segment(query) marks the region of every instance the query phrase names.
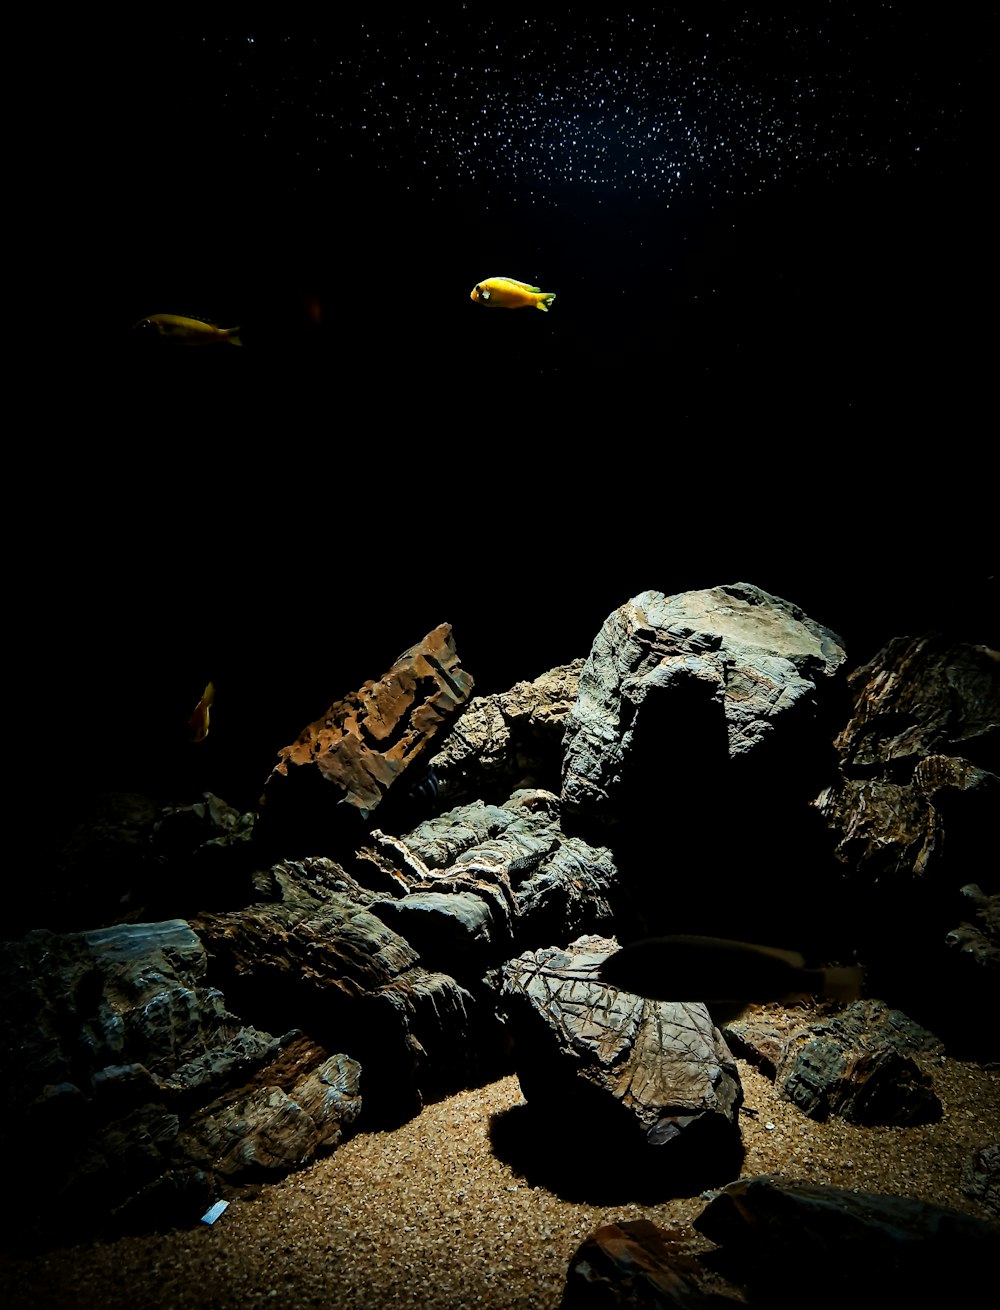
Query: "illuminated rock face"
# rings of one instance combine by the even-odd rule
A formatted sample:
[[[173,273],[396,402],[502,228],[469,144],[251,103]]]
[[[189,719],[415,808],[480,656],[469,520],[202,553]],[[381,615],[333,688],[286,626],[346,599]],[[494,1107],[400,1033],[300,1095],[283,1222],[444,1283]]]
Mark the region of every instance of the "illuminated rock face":
[[[599,965],[617,945],[613,940],[585,936],[564,950],[551,948],[522,954],[505,965],[502,995],[512,1034],[515,1065],[528,1106],[547,1119],[559,1122],[568,1139],[585,1139],[595,1167],[649,1171],[654,1175],[665,1167],[696,1170],[691,1179],[707,1186],[719,1170],[730,1168],[739,1145],[738,1111],[743,1094],[733,1057],[703,1004],[649,1001],[605,985],[598,976]]]
[[[643,801],[657,778],[669,790],[675,774],[700,772],[707,785],[732,762],[739,762],[745,779],[792,761],[811,732],[819,687],[833,677],[847,658],[839,638],[790,603],[745,583],[667,597],[656,591],[642,592],[610,615],[599,632],[580,675],[578,697],[567,719],[563,771],[563,799],[568,811],[585,812],[591,821],[618,822],[642,789]]]
[[[266,781],[261,802],[261,827],[275,833],[316,834],[318,839],[341,825],[347,811],[363,824],[372,815],[404,773],[413,778],[420,763],[428,764],[433,747],[470,696],[474,680],[460,666],[449,624],[440,624],[419,643],[406,651],[378,681],[371,681],[330,706],[326,713],[303,729],[296,741],[280,750],[278,763]]]

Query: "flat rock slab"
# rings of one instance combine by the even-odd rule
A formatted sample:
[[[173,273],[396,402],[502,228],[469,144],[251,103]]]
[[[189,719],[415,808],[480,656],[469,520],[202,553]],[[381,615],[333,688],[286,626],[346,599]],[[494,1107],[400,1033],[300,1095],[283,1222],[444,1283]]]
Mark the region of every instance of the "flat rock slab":
[[[603,985],[595,972],[616,944],[608,939],[584,938],[563,951],[555,948],[525,953],[505,965],[502,995],[513,1039],[515,1067],[528,1105],[543,1109],[570,1134],[581,1133],[580,1150],[586,1152],[613,1143],[632,1164],[638,1156],[653,1159],[669,1174],[671,1160],[694,1146],[707,1173],[715,1156],[728,1153],[739,1138],[738,1113],[743,1094],[734,1061],[704,1005],[648,1001]]]

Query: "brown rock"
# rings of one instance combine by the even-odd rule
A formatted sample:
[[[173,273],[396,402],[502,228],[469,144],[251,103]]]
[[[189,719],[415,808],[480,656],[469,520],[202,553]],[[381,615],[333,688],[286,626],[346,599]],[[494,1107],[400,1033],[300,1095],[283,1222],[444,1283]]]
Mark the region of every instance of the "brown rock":
[[[645,1219],[604,1224],[585,1239],[570,1262],[565,1292],[559,1310],[670,1310],[703,1310],[747,1304],[744,1297],[733,1288],[731,1295],[713,1290],[708,1284],[710,1276],[688,1249],[690,1244]]]
[[[281,749],[278,762],[265,784],[257,836],[277,838],[276,828],[288,839],[315,841],[329,836],[345,809],[364,821],[381,805],[390,789],[405,772],[430,759],[432,748],[471,692],[473,680],[460,666],[449,624],[441,624],[401,656],[386,674],[331,705],[325,714],[305,728],[295,742]],[[282,855],[299,853],[284,847]]]
[[[750,1286],[753,1304],[772,1304],[777,1279],[804,1283],[810,1304],[820,1306],[879,1306],[900,1298],[912,1298],[912,1305],[939,1304],[938,1297],[955,1298],[957,1288],[975,1286],[977,1295],[989,1300],[991,1284],[996,1292],[995,1261],[1000,1229],[967,1215],[910,1198],[849,1190],[773,1175],[762,1175],[733,1181],[715,1195],[695,1222],[696,1229],[724,1248],[726,1272]]]

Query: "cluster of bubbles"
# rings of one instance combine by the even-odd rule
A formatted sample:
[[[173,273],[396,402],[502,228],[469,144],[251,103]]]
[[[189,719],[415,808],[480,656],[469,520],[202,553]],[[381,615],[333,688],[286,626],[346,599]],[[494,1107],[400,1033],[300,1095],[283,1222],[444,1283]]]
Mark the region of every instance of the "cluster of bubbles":
[[[272,131],[293,119],[304,161],[316,172],[352,164],[399,178],[403,187],[431,193],[472,185],[513,188],[526,197],[549,195],[562,185],[600,198],[618,193],[668,199],[689,192],[747,193],[790,173],[854,166],[890,169],[918,154],[923,140],[943,126],[918,96],[918,79],[894,47],[892,17],[879,23],[819,5],[808,23],[801,27],[743,10],[715,28],[676,17],[661,22],[628,16],[490,21],[470,17],[443,27],[430,19],[412,19],[401,25],[356,23],[335,40],[285,41],[255,90],[269,101]],[[245,41],[247,68],[266,55],[249,37]],[[857,54],[866,41],[874,41],[866,58]]]

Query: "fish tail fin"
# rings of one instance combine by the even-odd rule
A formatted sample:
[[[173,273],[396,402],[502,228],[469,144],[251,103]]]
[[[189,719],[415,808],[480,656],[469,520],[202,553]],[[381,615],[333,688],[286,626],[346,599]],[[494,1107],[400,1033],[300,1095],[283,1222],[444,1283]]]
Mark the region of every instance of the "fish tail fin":
[[[555,299],[556,298],[555,293],[545,293],[537,303],[537,308],[547,313]]]
[[[235,327],[232,329],[227,330],[227,339],[230,344],[236,346],[241,347],[243,344],[239,334],[241,331],[241,327]]]
[[[859,999],[864,984],[865,972],[862,966],[846,966],[842,967],[831,967],[824,970],[822,994],[829,998],[847,1002]]]

